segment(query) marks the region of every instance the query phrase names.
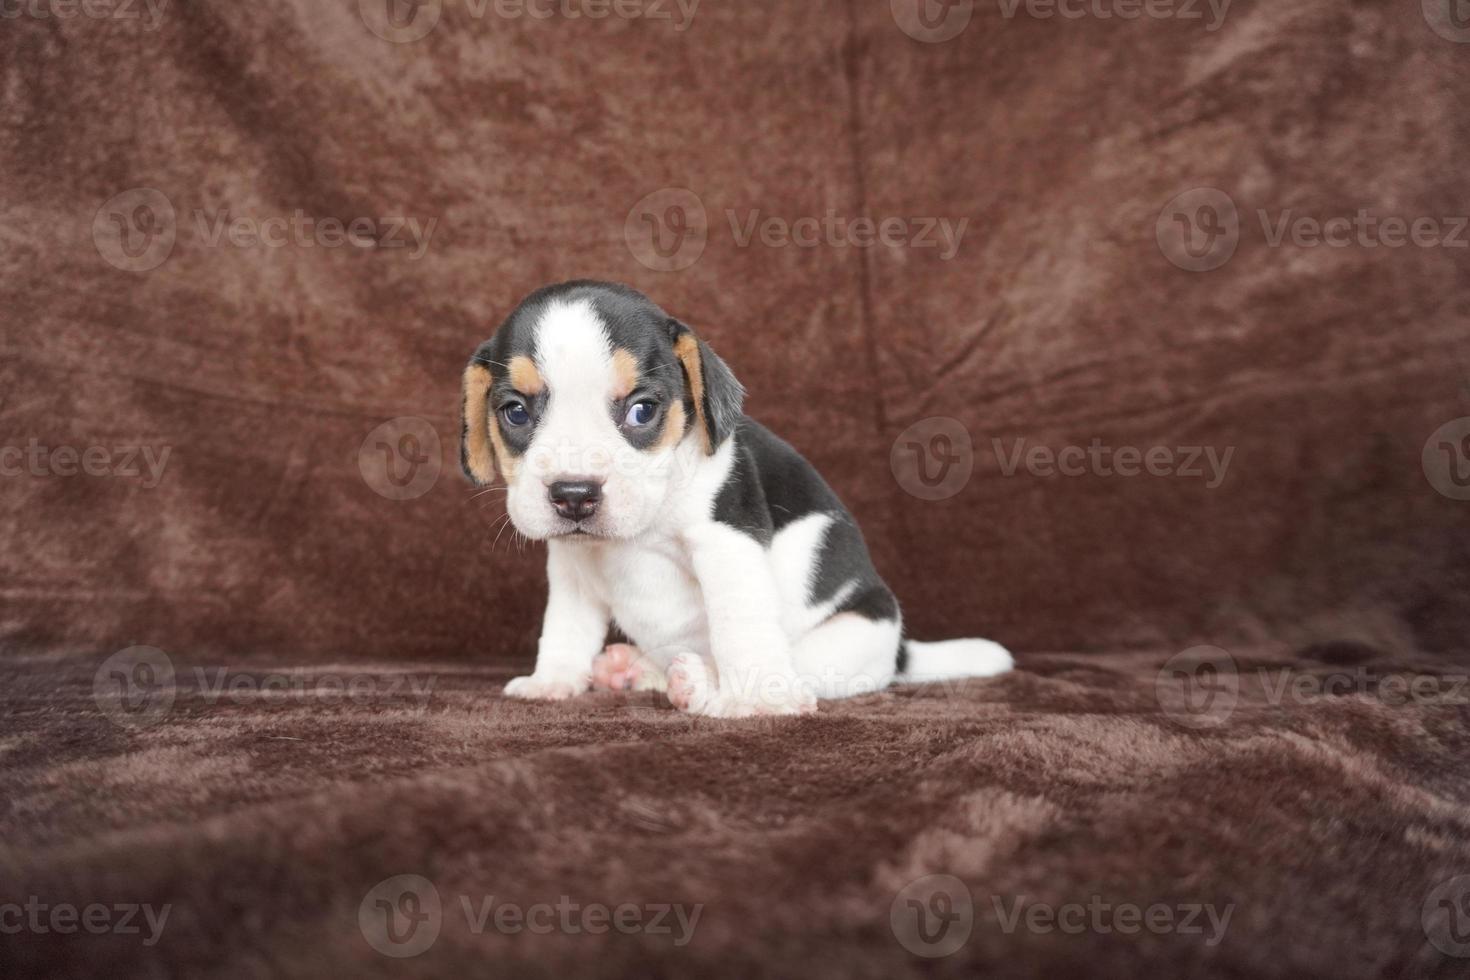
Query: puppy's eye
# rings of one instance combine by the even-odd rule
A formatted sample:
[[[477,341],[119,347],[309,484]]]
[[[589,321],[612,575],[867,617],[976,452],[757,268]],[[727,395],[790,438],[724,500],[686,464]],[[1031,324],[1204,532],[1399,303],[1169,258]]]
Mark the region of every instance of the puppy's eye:
[[[656,402],[644,400],[634,404],[629,407],[625,420],[625,425],[632,427],[644,427],[654,420],[657,410]]]
[[[507,425],[514,427],[520,427],[530,423],[531,417],[525,406],[518,402],[501,407],[501,414]]]

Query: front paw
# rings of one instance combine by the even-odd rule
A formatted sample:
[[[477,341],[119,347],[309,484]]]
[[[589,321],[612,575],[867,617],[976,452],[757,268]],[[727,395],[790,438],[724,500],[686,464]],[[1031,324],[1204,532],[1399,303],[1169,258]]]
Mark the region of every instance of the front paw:
[[[590,676],[569,674],[534,674],[516,678],[505,684],[504,693],[507,697],[525,700],[554,701],[566,700],[587,692],[591,685]]]

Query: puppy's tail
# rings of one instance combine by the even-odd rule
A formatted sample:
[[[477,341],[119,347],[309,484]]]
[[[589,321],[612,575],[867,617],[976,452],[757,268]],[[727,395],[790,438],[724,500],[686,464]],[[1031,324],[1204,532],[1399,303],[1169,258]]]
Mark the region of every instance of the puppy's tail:
[[[907,639],[902,644],[898,666],[898,682],[921,683],[969,677],[987,677],[1002,674],[1012,669],[1014,665],[1013,657],[1007,649],[995,642],[983,639],[957,639],[939,642],[923,642]]]

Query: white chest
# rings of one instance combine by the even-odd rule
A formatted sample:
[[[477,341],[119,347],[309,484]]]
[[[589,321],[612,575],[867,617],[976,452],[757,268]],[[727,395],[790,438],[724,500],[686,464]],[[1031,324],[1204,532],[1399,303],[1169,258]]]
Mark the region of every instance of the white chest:
[[[649,658],[666,666],[681,651],[709,655],[709,636],[703,596],[687,553],[674,541],[602,544],[589,548],[582,566],[589,589],[609,607],[614,622]]]

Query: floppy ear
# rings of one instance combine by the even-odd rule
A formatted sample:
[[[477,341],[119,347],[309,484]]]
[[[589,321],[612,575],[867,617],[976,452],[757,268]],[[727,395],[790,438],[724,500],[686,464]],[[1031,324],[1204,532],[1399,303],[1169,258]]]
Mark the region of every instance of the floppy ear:
[[[489,368],[477,354],[467,367],[463,376],[461,460],[464,471],[471,481],[479,487],[493,482],[496,476],[495,454],[490,427],[488,396],[492,378]]]
[[[711,454],[732,434],[741,415],[745,391],[726,364],[686,325],[675,319],[670,319],[669,329],[676,356],[682,365],[692,398],[695,412],[707,453]]]

